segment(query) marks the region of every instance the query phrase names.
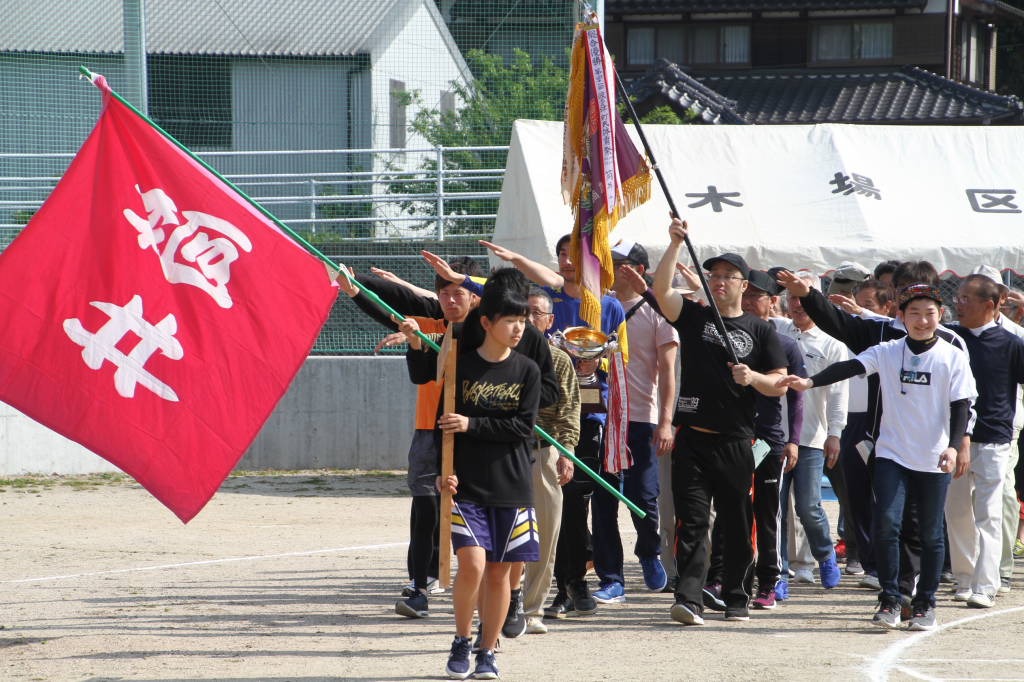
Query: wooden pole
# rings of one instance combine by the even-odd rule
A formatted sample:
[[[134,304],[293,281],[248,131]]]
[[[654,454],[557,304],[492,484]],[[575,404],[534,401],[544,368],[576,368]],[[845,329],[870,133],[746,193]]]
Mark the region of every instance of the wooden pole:
[[[440,505],[439,570],[439,581],[442,588],[448,589],[450,585],[451,535],[452,511],[452,496],[447,483],[448,479],[453,473],[454,433],[444,433],[442,444],[442,464],[441,471],[442,489]],[[455,404],[457,340],[450,338],[444,363],[445,376],[443,392],[444,407],[443,414],[451,414],[455,412]],[[451,334],[451,326],[447,334]]]

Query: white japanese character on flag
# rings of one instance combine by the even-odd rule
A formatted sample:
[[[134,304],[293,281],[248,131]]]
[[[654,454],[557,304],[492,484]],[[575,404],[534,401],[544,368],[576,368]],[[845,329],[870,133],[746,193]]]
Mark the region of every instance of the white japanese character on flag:
[[[223,308],[231,308],[233,302],[226,286],[230,279],[230,265],[239,258],[238,246],[248,253],[252,250],[251,242],[241,230],[225,220],[196,211],[180,211],[186,222],[181,224],[175,203],[162,189],[155,188],[143,193],[137,185],[149,218],[142,218],[129,208],[122,212],[139,233],[138,242],[141,249],[151,248],[158,254],[165,278],[172,283],[183,283],[198,287],[207,293]],[[198,268],[174,261],[180,247],[181,256],[190,263],[195,263]],[[211,239],[203,227],[226,236]],[[176,226],[168,239],[163,227]],[[158,246],[166,242],[162,252]]]
[[[89,303],[108,315],[111,319],[95,333],[88,332],[77,318],[64,320],[63,328],[71,340],[83,347],[82,356],[87,366],[98,371],[106,360],[118,367],[114,376],[116,390],[122,397],[134,398],[136,384],[140,384],[162,398],[176,403],[179,399],[173,390],[144,369],[144,365],[157,350],[172,360],[180,360],[184,355],[182,347],[173,335],[178,331],[174,314],[169,314],[154,326],[143,319],[143,303],[138,294],[123,308],[111,303],[93,301]],[[115,347],[129,331],[133,332],[142,340],[126,355]]]

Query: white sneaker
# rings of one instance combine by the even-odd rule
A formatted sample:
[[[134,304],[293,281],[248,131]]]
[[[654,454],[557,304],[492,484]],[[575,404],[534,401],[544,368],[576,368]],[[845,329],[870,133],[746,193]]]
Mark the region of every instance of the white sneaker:
[[[815,579],[812,571],[810,570],[801,569],[795,571],[794,579],[796,583],[811,584],[815,584]]]
[[[1006,577],[1000,577],[1000,585],[998,589],[998,593],[1008,593],[1011,589],[1010,578]]]
[[[527,626],[525,632],[528,634],[545,634],[548,632],[548,628],[543,622],[542,618],[538,617],[530,617],[527,621]]]
[[[967,607],[982,608],[991,608],[994,604],[994,600],[986,595],[982,594],[974,593],[966,600]]]
[[[972,589],[968,587],[966,588],[959,588],[955,589],[955,592],[953,597],[954,601],[961,602],[967,602],[972,595]]]

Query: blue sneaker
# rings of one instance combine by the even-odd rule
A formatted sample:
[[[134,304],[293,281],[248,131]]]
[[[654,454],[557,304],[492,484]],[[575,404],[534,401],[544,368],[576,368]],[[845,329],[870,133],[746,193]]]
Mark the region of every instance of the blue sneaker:
[[[481,649],[476,658],[476,666],[473,674],[473,678],[479,680],[493,680],[499,677],[493,652],[488,649]]]
[[[470,664],[471,642],[469,638],[456,636],[453,642],[445,671],[450,679],[464,680],[470,676]]]
[[[788,600],[789,596],[788,587],[788,582],[780,580],[776,583],[775,590],[775,597],[777,601]]]
[[[820,577],[822,586],[826,589],[834,588],[840,583],[841,572],[836,563],[834,553],[827,559],[819,563]]]
[[[668,577],[662,565],[659,557],[656,555],[651,557],[639,559],[643,571],[645,586],[652,592],[659,592],[663,590],[667,583]]]
[[[598,590],[592,593],[592,596],[595,601],[606,604],[613,603],[622,603],[626,601],[622,584],[615,581],[601,583]]]

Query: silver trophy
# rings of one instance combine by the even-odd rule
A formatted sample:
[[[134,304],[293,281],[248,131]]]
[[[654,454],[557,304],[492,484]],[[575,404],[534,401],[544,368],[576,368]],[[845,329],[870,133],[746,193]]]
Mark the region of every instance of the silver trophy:
[[[598,360],[610,353],[619,351],[616,334],[606,335],[601,332],[588,327],[573,327],[554,332],[551,338],[553,346],[563,350],[577,360]],[[582,376],[577,372],[580,391],[581,409],[582,414],[607,412],[607,407],[603,399],[596,373]]]

